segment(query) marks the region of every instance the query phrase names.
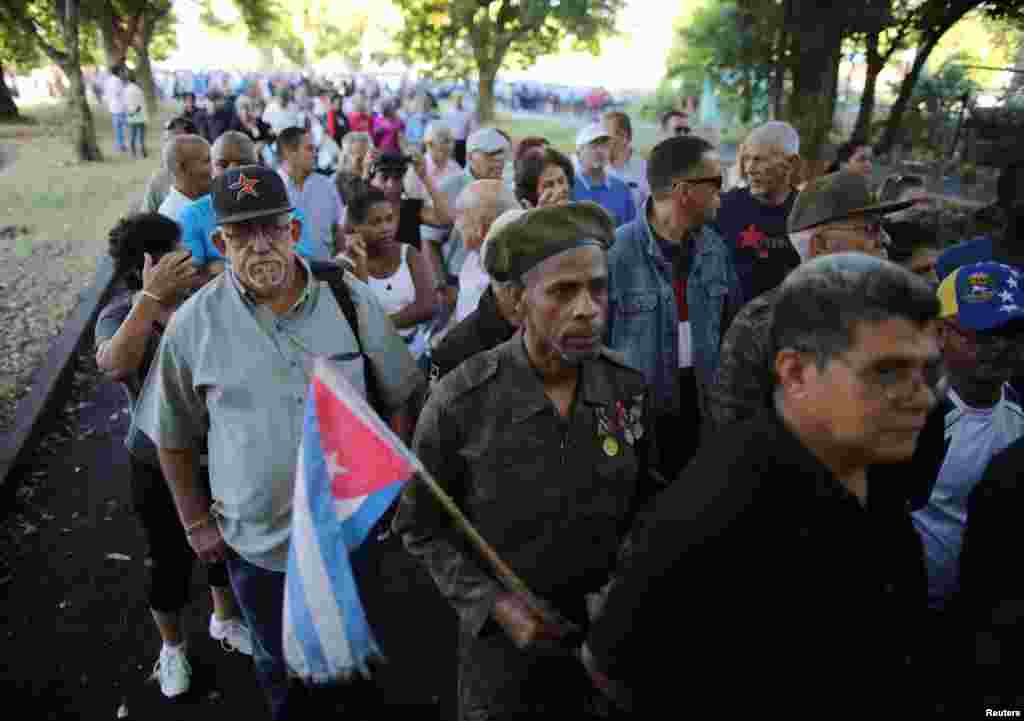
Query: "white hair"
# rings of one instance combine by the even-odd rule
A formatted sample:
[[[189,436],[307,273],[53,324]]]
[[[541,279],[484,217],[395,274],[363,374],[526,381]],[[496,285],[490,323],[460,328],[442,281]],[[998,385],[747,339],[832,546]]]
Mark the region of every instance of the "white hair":
[[[425,144],[439,140],[443,138],[448,139],[452,139],[453,135],[451,128],[444,122],[433,122],[428,125],[424,134],[423,140]]]
[[[811,240],[819,228],[815,227],[789,234],[789,238],[800,257],[802,262],[806,262],[810,260],[811,250]]]
[[[753,129],[744,141],[743,145],[747,147],[755,145],[761,145],[778,148],[787,156],[799,155],[800,143],[799,134],[793,126],[783,121],[770,121]]]
[[[486,206],[488,210],[492,211],[495,219],[507,211],[522,208],[513,194],[501,180],[478,180],[468,185],[458,196],[456,200],[456,211],[461,213]],[[493,188],[495,192],[488,192]]]

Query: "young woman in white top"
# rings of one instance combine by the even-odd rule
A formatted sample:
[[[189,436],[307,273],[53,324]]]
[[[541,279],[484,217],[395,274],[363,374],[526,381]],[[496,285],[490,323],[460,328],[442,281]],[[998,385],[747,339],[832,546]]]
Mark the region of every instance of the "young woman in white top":
[[[427,324],[435,315],[436,305],[432,272],[419,251],[410,245],[397,242],[399,216],[397,206],[380,190],[372,187],[360,186],[351,195],[347,208],[347,224],[352,232],[346,236],[346,253],[355,267],[355,274],[372,288],[400,334],[407,341],[411,353],[419,360],[426,350],[426,336]]]

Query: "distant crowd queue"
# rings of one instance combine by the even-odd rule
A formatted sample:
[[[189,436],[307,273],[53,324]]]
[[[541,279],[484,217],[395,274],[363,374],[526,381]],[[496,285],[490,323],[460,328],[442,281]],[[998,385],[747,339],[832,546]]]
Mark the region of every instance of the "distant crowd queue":
[[[478,123],[457,96],[447,114],[386,100],[373,112],[365,95],[337,93],[325,104],[283,91],[261,103],[246,93],[202,111],[187,94],[182,113],[167,125],[162,167],[145,188],[141,208],[110,231],[110,251],[123,287],[96,324],[97,362],[131,396],[133,493],[152,559],[149,600],[163,643],[155,671],[168,698],[188,690],[190,670],[181,619],[195,558],[207,566],[214,607],[210,634],[252,657],[274,718],[310,718],[310,695],[289,678],[280,637],[293,488],[311,360],[325,356],[340,365],[503,558],[553,612],[543,617],[500,584],[417,480],[408,485],[389,522],[459,616],[457,665],[459,719],[661,717],[714,706],[803,716],[806,708],[862,718],[976,712],[983,699],[1019,692],[1024,584],[1013,534],[1023,510],[1024,418],[1016,380],[1024,370],[1024,314],[1021,163],[1010,164],[999,179],[1000,230],[940,249],[921,178],[892,177],[877,195],[870,189],[871,147],[855,142],[842,149],[833,172],[800,182],[800,136],[785,122],[769,122],[752,131],[739,150],[737,185],[728,190],[717,149],[692,132],[685,113],[669,112],[661,123],[663,137],[645,159],[633,150],[631,118],[615,111],[580,129],[571,158],[540,138],[517,138]],[[336,168],[317,172],[325,136],[339,147]]]

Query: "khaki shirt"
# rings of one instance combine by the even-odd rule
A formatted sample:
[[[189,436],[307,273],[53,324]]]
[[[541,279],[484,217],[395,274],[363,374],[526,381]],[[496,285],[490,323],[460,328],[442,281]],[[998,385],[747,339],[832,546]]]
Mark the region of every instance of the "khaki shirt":
[[[307,264],[299,259],[308,281],[303,295],[288,313],[278,317],[266,307],[253,304],[231,270],[212,280],[176,311],[165,332],[136,413],[138,427],[162,449],[192,448],[195,437],[208,437],[212,507],[226,543],[247,560],[268,570],[282,571],[286,569],[294,477],[302,433],[311,360],[323,355],[339,363],[351,383],[365,392],[363,365],[355,338],[326,283],[313,281]],[[382,402],[390,409],[399,409],[425,381],[405,345],[368,287],[349,276],[347,280],[357,312],[361,340],[376,377]]]
[[[420,417],[413,450],[485,538],[530,588],[566,613],[607,582],[622,539],[638,507],[649,494],[647,471],[651,446],[647,390],[642,374],[623,365],[619,357],[606,349],[598,359],[584,362],[569,419],[561,418],[528,359],[520,332],[505,343],[469,359],[437,383]],[[424,562],[440,589],[460,615],[463,631],[475,636],[489,617],[499,584],[451,524],[422,484],[408,485],[394,524],[410,552]]]

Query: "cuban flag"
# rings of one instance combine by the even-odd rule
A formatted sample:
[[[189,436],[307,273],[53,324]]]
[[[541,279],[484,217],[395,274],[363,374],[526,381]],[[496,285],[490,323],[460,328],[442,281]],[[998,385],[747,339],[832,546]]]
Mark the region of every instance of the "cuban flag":
[[[306,683],[317,685],[350,679],[356,671],[368,677],[368,661],[381,656],[362,606],[348,555],[360,546],[418,466],[417,460],[337,368],[323,358],[315,362],[307,403],[294,492],[292,532],[284,598],[283,643],[286,661],[293,672]]]

